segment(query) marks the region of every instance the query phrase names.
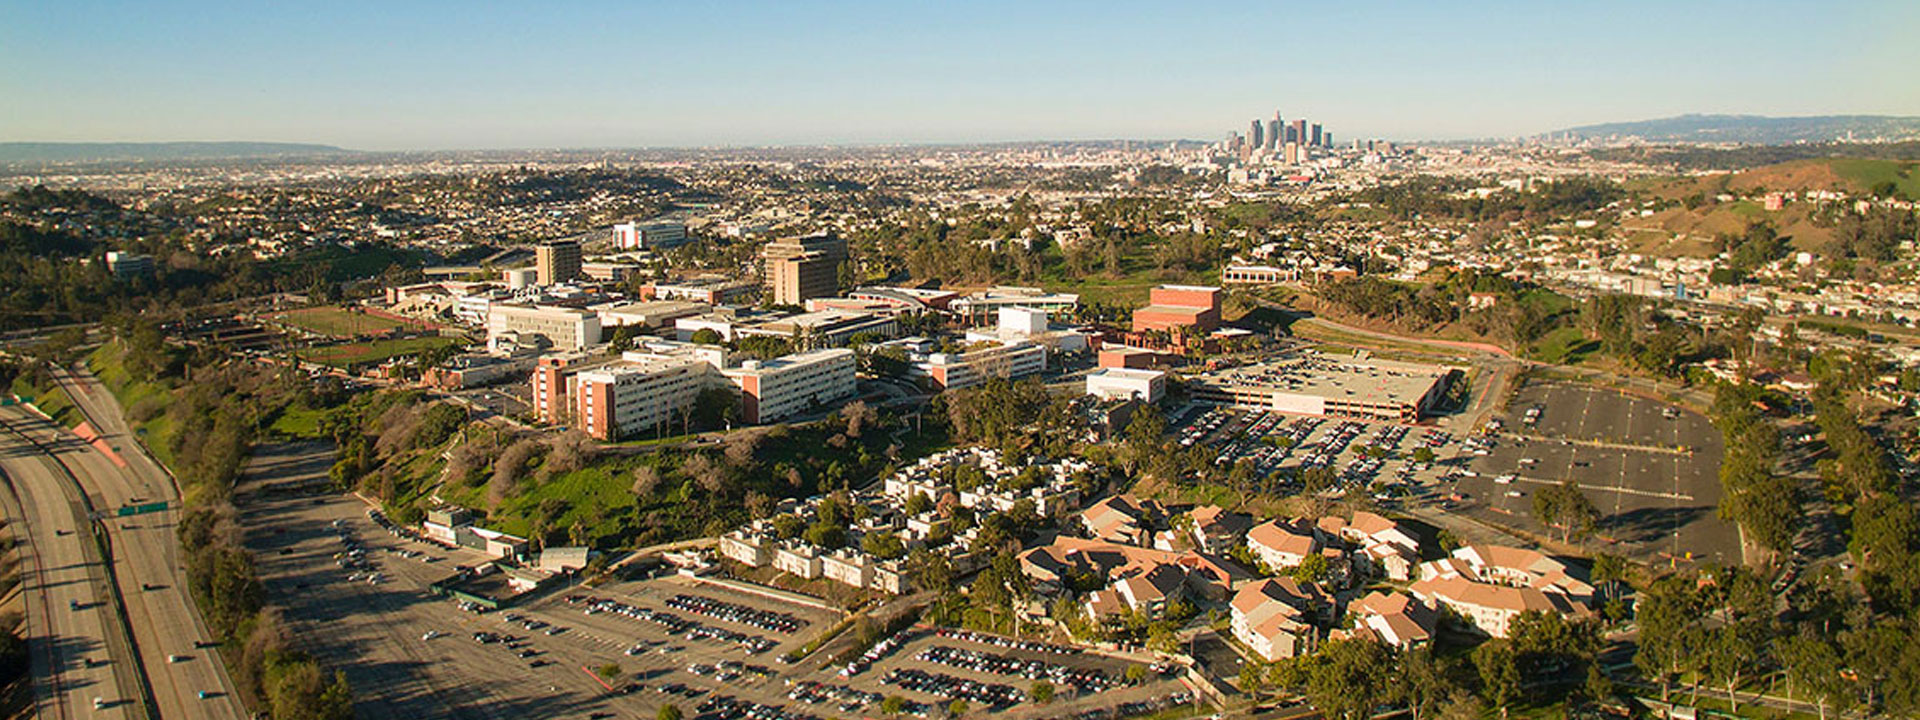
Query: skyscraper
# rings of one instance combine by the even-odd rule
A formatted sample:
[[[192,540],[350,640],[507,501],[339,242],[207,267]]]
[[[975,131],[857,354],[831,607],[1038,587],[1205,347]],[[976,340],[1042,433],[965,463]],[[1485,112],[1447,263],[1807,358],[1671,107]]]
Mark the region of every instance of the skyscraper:
[[[1317,123],[1311,125],[1310,136],[1311,134],[1309,145],[1315,147],[1322,147],[1322,126]]]
[[[1291,142],[1295,142],[1304,146],[1308,144],[1308,134],[1307,121],[1303,118],[1293,120],[1290,129],[1287,139]]]
[[[1276,111],[1272,120],[1268,121],[1267,126],[1266,149],[1271,153],[1281,144],[1280,137],[1281,132],[1280,127],[1282,123],[1280,113]]]
[[[547,242],[536,246],[536,271],[538,285],[551,285],[572,280],[580,275],[582,255],[578,241],[565,240]]]
[[[1251,123],[1249,136],[1250,138],[1250,145],[1256,150],[1264,148],[1266,144],[1261,121],[1255,118]]]

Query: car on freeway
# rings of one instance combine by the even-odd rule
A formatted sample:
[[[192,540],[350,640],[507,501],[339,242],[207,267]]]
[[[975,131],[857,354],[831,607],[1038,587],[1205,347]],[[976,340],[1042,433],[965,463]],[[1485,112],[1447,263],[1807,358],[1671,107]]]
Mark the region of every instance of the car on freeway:
[[[421,639],[424,641],[431,640],[441,636],[442,632],[435,630],[430,630],[422,635]]]

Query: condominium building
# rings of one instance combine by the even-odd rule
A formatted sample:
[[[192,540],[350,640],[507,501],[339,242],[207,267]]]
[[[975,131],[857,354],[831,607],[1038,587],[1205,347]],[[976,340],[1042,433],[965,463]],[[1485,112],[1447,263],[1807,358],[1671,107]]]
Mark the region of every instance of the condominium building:
[[[570,281],[579,276],[581,272],[582,255],[578,241],[562,240],[543,243],[535,247],[537,277],[538,283],[544,286]]]
[[[827,404],[853,395],[856,391],[856,360],[852,350],[839,348],[819,350],[765,361],[747,361],[737,368],[724,369],[721,374],[741,390],[742,420],[748,423],[770,422],[821,408]]]
[[[542,344],[555,350],[579,350],[602,342],[602,329],[600,317],[594,312],[571,308],[492,302],[487,308],[488,347],[498,351],[504,346],[521,346]]]
[[[809,298],[837,295],[839,265],[848,258],[845,240],[829,234],[815,235],[777,240],[768,244],[762,251],[766,286],[771,300],[776,304],[799,305]]]

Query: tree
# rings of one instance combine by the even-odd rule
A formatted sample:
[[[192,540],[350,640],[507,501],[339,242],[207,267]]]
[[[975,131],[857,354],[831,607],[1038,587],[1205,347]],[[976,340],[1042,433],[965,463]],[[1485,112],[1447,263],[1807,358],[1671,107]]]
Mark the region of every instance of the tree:
[[[690,341],[697,344],[712,345],[722,344],[723,340],[722,336],[715,330],[711,328],[701,328],[693,333],[690,337]]]
[[[1291,569],[1289,574],[1298,582],[1305,583],[1317,583],[1322,581],[1327,577],[1329,570],[1329,563],[1325,556],[1319,554],[1307,555],[1299,565]]]
[[[1263,688],[1265,674],[1259,665],[1251,661],[1247,661],[1242,664],[1238,679],[1238,686],[1241,691],[1250,695],[1260,692]]]
[[[861,540],[862,549],[877,558],[885,560],[896,559],[905,555],[906,549],[904,544],[897,535],[889,532],[872,532],[865,535]]]
[[[1520,696],[1521,688],[1521,677],[1516,655],[1511,645],[1506,640],[1494,639],[1484,643],[1473,651],[1471,657],[1482,683],[1483,693],[1491,703],[1505,711],[1506,707]]]
[[[1447,669],[1434,654],[1429,645],[1404,652],[1400,657],[1399,678],[1401,688],[1413,720],[1418,720],[1460,690],[1448,675]]]
[[[1380,643],[1368,640],[1343,639],[1326,642],[1315,656],[1319,661],[1307,666],[1307,695],[1312,704],[1332,720],[1363,720],[1372,716],[1374,709],[1393,698],[1398,690],[1388,677],[1396,667],[1391,649]]]
[[[1124,671],[1124,678],[1130,684],[1138,684],[1145,679],[1147,672],[1146,666],[1136,663],[1128,665]]]
[[[884,698],[880,704],[880,711],[886,715],[895,715],[899,714],[904,710],[906,702],[902,697],[895,695],[891,695]]]
[[[955,699],[947,707],[949,717],[960,717],[966,715],[969,710],[969,705],[965,700]]]
[[[601,679],[610,681],[620,676],[622,672],[621,666],[617,663],[610,662],[602,665],[596,669],[596,673]]]
[[[1048,704],[1055,698],[1055,687],[1049,682],[1042,680],[1033,683],[1030,689],[1030,695],[1035,702],[1042,704]]]
[[[668,704],[660,707],[656,714],[656,720],[682,720],[683,714],[676,705]]]

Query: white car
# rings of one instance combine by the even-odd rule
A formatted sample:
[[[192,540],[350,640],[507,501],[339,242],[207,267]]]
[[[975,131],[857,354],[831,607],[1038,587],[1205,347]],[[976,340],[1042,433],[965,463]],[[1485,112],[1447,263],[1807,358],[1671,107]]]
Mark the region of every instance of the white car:
[[[442,635],[441,631],[433,630],[425,633],[421,638],[424,641],[428,641],[436,638]]]

